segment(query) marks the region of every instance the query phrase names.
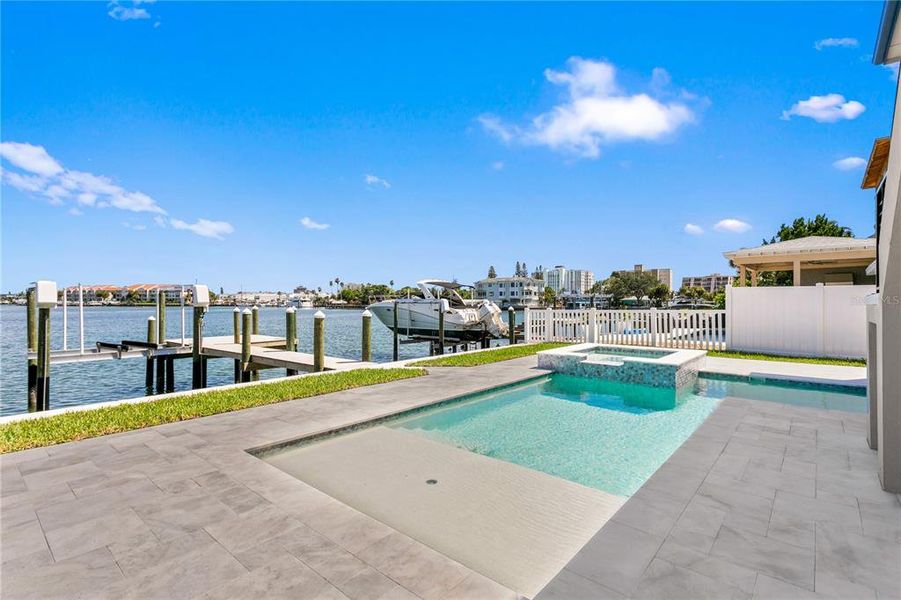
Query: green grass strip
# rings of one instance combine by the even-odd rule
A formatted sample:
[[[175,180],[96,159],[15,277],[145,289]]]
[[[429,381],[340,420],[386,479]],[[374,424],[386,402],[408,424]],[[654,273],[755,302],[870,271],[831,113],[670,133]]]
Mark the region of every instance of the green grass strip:
[[[562,347],[570,344],[564,343],[540,343],[536,344],[507,346],[491,350],[448,355],[438,358],[418,361],[411,364],[411,366],[446,367],[471,367],[503,361],[534,355],[538,352]]]
[[[737,351],[714,351],[712,350],[707,352],[707,356],[716,357],[755,360],[786,362],[818,364],[823,365],[850,366],[859,367],[866,366],[866,359],[829,358],[798,356],[786,356],[758,353],[749,353]]]
[[[228,389],[210,390],[194,394],[130,404],[66,413],[48,417],[17,421],[0,425],[0,454],[90,438],[191,419],[366,386],[417,377],[426,374],[422,369],[361,369]]]

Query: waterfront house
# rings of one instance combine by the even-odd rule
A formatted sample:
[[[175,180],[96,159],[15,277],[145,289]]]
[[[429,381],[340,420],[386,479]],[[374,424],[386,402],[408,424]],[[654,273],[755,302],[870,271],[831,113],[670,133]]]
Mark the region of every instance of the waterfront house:
[[[541,280],[528,277],[496,277],[483,279],[475,282],[474,299],[488,299],[502,308],[512,307],[517,308],[539,306],[545,282]]]

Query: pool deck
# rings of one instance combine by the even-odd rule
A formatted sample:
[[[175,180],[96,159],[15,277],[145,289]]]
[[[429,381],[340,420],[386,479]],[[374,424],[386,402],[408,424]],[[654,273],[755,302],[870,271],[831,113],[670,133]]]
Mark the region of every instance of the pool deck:
[[[434,368],[429,376],[287,402],[73,443],[0,456],[0,595],[11,598],[251,598],[517,598],[516,593],[248,454],[246,449],[298,437],[535,376],[535,357],[472,368]],[[735,598],[901,597],[901,500],[881,490],[876,474],[876,454],[865,445],[866,416],[728,398],[690,438],[556,576],[537,598],[708,597]],[[815,378],[827,371],[804,364]],[[778,372],[785,363],[763,363]]]

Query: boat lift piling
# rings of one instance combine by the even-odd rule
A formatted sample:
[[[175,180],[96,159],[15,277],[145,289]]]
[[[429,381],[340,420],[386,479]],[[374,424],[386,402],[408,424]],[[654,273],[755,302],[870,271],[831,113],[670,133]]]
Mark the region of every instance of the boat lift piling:
[[[146,392],[148,395],[153,393],[154,369],[154,361],[152,357],[148,357],[145,362],[145,384]],[[157,333],[156,326],[156,318],[153,316],[149,316],[147,320],[147,343],[155,347],[157,344],[156,337]]]
[[[29,288],[26,293],[26,313],[27,335],[27,352],[37,352],[37,330],[35,288]],[[37,410],[37,360],[30,358],[27,361],[27,385],[28,407],[29,412],[33,412]]]
[[[242,344],[241,333],[241,312],[240,308],[236,306],[233,311],[233,340],[234,344]],[[235,358],[234,363],[234,379],[235,383],[241,382],[242,370],[241,361]]]
[[[361,360],[364,362],[371,362],[371,324],[372,318],[371,313],[367,308],[362,314],[361,354]]]
[[[297,348],[297,319],[296,310],[293,306],[287,308],[285,313],[286,321],[285,350],[292,352],[296,352]],[[292,376],[298,374],[297,370],[288,368],[286,371],[286,376]]]

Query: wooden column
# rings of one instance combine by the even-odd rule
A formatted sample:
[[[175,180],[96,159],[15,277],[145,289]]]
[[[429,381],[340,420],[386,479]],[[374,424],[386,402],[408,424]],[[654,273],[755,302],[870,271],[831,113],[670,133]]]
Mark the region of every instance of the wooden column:
[[[801,286],[801,261],[796,259],[793,263],[793,286]]]
[[[324,347],[325,343],[324,339],[325,331],[325,314],[321,311],[317,311],[314,315],[313,340],[314,368],[315,373],[324,371]]]
[[[372,320],[371,313],[367,308],[362,314],[362,325],[361,348],[361,361],[366,362],[371,362],[371,322]]]
[[[285,349],[290,352],[296,352],[297,348],[297,324],[296,310],[293,306],[286,309],[286,344]],[[286,369],[286,376],[292,376],[298,374],[297,370],[291,369]]]

